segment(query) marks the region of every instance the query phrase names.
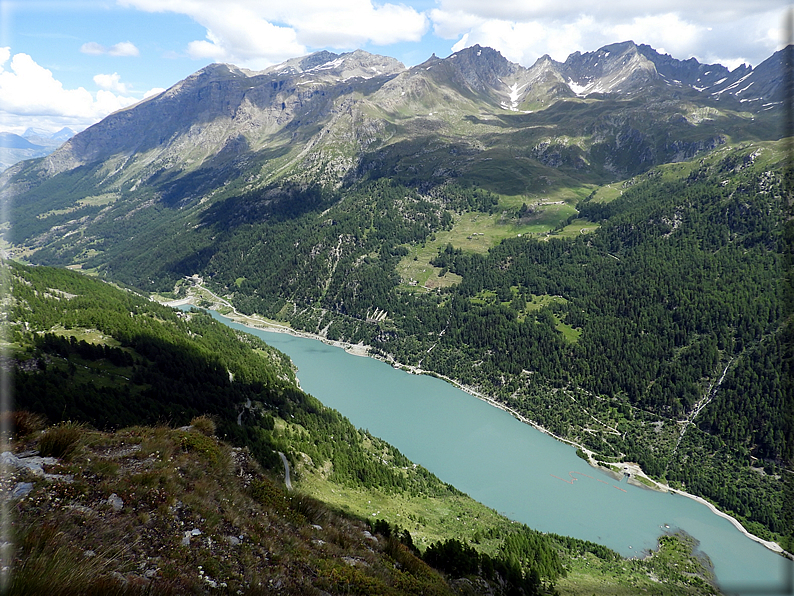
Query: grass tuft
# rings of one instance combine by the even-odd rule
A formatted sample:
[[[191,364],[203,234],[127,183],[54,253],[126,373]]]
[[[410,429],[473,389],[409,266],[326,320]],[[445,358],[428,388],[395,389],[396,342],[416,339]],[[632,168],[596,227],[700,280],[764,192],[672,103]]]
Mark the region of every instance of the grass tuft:
[[[115,556],[111,553],[100,553],[92,557],[86,557],[82,551],[59,540],[61,532],[56,526],[46,523],[25,533],[18,542],[20,564],[14,567],[6,594],[15,596],[47,594],[54,596],[77,594],[90,595],[115,595],[142,594],[146,591],[140,587],[126,584],[110,574]]]
[[[46,427],[46,421],[44,417],[39,414],[23,410],[8,413],[4,413],[3,417],[8,419],[13,433],[16,438],[21,438],[43,429]]]
[[[329,512],[326,504],[319,500],[306,494],[296,493],[291,498],[291,508],[303,516],[312,524],[323,524],[328,516]]]
[[[219,463],[221,456],[221,450],[215,441],[211,438],[205,435],[194,432],[190,432],[182,435],[181,440],[181,446],[185,451],[197,453],[203,458],[213,464]]]
[[[68,459],[72,455],[85,431],[85,425],[68,421],[51,427],[45,431],[39,439],[38,444],[39,451],[42,456]]]
[[[197,431],[207,436],[212,436],[215,434],[216,428],[215,422],[208,415],[202,415],[192,419],[190,424]]]

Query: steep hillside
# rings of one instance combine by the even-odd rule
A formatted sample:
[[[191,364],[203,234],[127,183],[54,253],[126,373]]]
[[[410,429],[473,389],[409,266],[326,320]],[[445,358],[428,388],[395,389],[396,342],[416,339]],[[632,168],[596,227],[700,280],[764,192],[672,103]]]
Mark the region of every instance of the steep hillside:
[[[268,593],[291,594],[449,594],[550,594],[557,583],[564,594],[602,584],[615,593],[653,587],[665,594],[712,594],[708,573],[684,536],[663,537],[659,552],[643,560],[624,560],[598,544],[535,532],[499,516],[410,462],[392,447],[362,431],[297,388],[288,360],[252,336],[233,332],[199,312],[179,313],[137,295],[70,272],[11,264],[7,273],[14,291],[9,301],[11,356],[3,365],[13,368],[17,410],[12,416],[12,451],[4,454],[3,490],[13,502],[15,553],[8,594]],[[320,483],[333,490],[366,495],[382,504],[382,517],[375,519],[354,499],[336,509],[304,493],[303,487]],[[450,525],[435,520],[452,512],[469,520],[467,535],[476,528],[477,541],[463,540]],[[402,508],[421,502],[423,516],[401,519],[390,505],[398,498]],[[43,415],[53,421],[70,419],[45,429]],[[110,433],[112,427],[136,424]],[[234,447],[212,435],[224,436]]]
[[[657,480],[704,496],[741,518],[751,531],[770,538],[786,532],[781,480],[791,426],[787,410],[792,388],[780,374],[784,329],[778,285],[784,269],[781,221],[784,190],[779,144],[725,148],[704,160],[664,167],[617,185],[605,185],[578,200],[575,210],[566,205],[516,203],[508,210],[503,199],[484,191],[449,187],[424,196],[383,179],[336,203],[317,200],[315,209],[289,218],[249,199],[229,202],[205,225],[220,236],[213,249],[190,260],[209,287],[243,312],[261,314],[325,337],[370,345],[375,356],[420,372],[439,373],[498,399],[553,432],[581,444],[606,463],[635,462]],[[196,296],[195,280],[176,283],[172,297]]]
[[[6,594],[335,594],[577,594],[596,585],[617,594],[650,588],[661,594],[716,594],[702,559],[692,554],[693,543],[684,536],[672,535],[661,538],[658,551],[644,559],[624,560],[602,546],[568,538],[542,535],[491,515],[496,524],[482,541],[497,544],[494,556],[476,551],[473,546],[450,538],[433,543],[422,554],[413,544],[410,533],[379,518],[367,523],[296,490],[286,490],[281,480],[263,471],[246,450],[232,447],[204,433],[212,431],[205,417],[187,429],[136,426],[107,434],[71,422],[36,431],[32,415],[24,416],[27,427],[14,444],[20,457],[4,454],[5,465],[20,465],[19,470],[2,478],[3,488],[13,494],[15,554]],[[533,560],[534,573],[523,572],[516,562]],[[41,450],[43,457],[29,455],[31,448]],[[560,590],[553,593],[552,585],[559,582]]]

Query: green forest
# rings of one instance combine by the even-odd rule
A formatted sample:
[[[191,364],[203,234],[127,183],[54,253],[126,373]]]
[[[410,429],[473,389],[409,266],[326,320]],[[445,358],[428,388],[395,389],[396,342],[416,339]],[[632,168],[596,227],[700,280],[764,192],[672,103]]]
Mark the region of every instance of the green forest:
[[[577,216],[600,226],[592,234],[508,237],[483,255],[448,243],[429,264],[459,277],[461,282],[426,293],[408,289],[396,270],[409,251],[451,226],[443,214],[498,211],[495,195],[475,188],[451,187],[427,196],[384,179],[370,182],[324,209],[322,217],[312,211],[290,219],[256,216],[258,224],[224,220],[225,238],[209,251],[206,263],[193,263],[215,291],[229,296],[238,310],[288,321],[296,328],[338,339],[369,343],[381,357],[443,375],[493,395],[553,432],[582,443],[605,461],[636,461],[653,477],[704,496],[735,515],[756,532],[769,537],[783,532],[780,476],[793,423],[785,410],[790,388],[780,374],[782,314],[779,283],[784,267],[781,220],[786,192],[781,170],[756,167],[748,149],[713,156],[674,175],[661,167],[631,181],[616,199],[606,202],[593,195],[576,204]],[[702,405],[702,410],[681,438],[681,421]],[[372,321],[368,315],[377,310],[389,312],[386,320]],[[604,423],[586,433],[592,415]]]

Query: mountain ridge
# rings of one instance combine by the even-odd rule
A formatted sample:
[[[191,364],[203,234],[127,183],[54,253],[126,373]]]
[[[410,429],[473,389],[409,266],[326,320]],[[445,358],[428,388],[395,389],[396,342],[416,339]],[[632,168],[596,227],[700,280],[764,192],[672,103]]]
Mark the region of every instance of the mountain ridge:
[[[0,172],[21,161],[45,156],[58,148],[62,143],[77,133],[67,127],[53,133],[28,127],[21,136],[10,132],[0,132]]]
[[[377,128],[387,127],[394,115],[380,113],[376,119],[367,117],[384,105],[426,120],[418,105],[409,105],[404,95],[420,94],[419,104],[430,109],[457,106],[465,112],[496,111],[536,112],[565,99],[611,96],[628,101],[650,85],[675,100],[675,92],[684,92],[686,101],[713,101],[736,109],[753,105],[776,107],[783,79],[774,75],[774,65],[785,60],[781,50],[755,69],[740,67],[731,72],[719,65],[702,65],[692,58],[683,62],[631,41],[605,46],[596,52],[571,54],[563,64],[542,56],[530,69],[511,62],[494,50],[473,45],[446,58],[434,58],[408,69],[396,60],[359,51],[342,54],[321,52],[290,60],[256,73],[230,65],[214,64],[200,70],[164,92],[114,114],[72,138],[44,161],[43,168],[46,177],[112,157],[161,149],[147,158],[154,169],[178,165],[185,170],[195,169],[197,162],[211,164],[213,154],[252,151],[268,146],[285,146],[310,125],[322,122],[333,127],[335,111],[352,109]],[[435,99],[429,87],[441,88],[441,99]],[[196,142],[206,148],[204,152],[189,150]],[[372,106],[367,99],[374,94],[377,104]],[[432,83],[419,81],[435,74]]]

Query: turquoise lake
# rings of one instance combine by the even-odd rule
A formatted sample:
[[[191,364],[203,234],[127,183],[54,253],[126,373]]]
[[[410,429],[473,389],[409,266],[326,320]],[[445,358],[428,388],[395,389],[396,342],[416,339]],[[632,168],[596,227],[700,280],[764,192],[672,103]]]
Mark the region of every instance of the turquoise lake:
[[[741,534],[729,521],[712,513],[707,507],[687,497],[640,488],[589,466],[574,454],[576,450],[515,419],[512,415],[492,406],[437,378],[409,374],[378,360],[357,356],[316,340],[254,329],[234,323],[214,312],[214,316],[231,327],[252,333],[293,358],[302,388],[348,418],[352,423],[391,443],[414,462],[419,463],[442,479],[506,516],[538,530],[568,535],[601,543],[627,556],[639,556],[656,547],[657,539],[664,531],[683,530],[700,541],[699,550],[709,555],[722,590],[739,594],[790,593],[794,564]]]

